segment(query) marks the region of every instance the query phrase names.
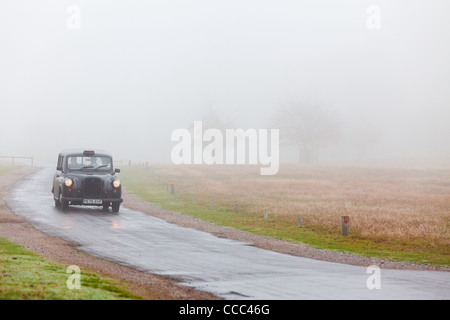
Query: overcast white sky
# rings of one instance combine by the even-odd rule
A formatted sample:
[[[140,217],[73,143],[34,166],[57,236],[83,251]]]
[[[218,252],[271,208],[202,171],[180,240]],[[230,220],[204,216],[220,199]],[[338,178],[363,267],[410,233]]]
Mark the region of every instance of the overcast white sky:
[[[379,144],[373,147],[370,156],[385,157],[424,156],[450,156],[450,0],[328,1],[194,0],[190,1],[160,0],[145,1],[57,0],[0,0],[0,154],[30,155],[54,158],[61,149],[90,146],[109,150],[118,157],[154,161],[170,161],[170,132],[201,118],[210,104],[220,113],[235,120],[237,126],[243,128],[266,128],[278,105],[289,99],[312,99],[335,111],[348,127],[358,124],[381,132]],[[372,5],[380,7],[380,29],[369,30],[367,8]],[[72,4],[80,9],[80,29],[69,30],[67,22],[71,15],[67,10]],[[344,143],[352,137],[344,136]]]

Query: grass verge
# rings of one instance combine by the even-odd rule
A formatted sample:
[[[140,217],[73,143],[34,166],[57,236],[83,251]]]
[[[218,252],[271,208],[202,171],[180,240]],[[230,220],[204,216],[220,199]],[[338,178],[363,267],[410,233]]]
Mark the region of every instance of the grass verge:
[[[70,276],[74,275],[74,273],[67,273],[67,267],[44,259],[21,246],[11,242],[3,238],[0,238],[0,299],[5,300],[107,300],[130,299],[139,299],[140,297],[134,295],[125,290],[118,281],[112,279],[99,277],[98,275],[81,270],[80,277],[80,289],[68,289],[67,282]]]

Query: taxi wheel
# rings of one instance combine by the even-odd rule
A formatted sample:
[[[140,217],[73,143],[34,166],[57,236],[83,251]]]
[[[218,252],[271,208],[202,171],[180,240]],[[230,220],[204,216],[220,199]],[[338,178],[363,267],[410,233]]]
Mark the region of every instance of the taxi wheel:
[[[69,206],[69,201],[63,201],[62,198],[62,192],[60,192],[59,198],[59,202],[62,209],[63,210],[67,210]]]
[[[112,205],[112,211],[115,213],[119,212],[120,207],[120,203],[118,202],[113,202]]]
[[[67,210],[69,206],[69,202],[67,201],[63,201],[61,204],[63,210]]]

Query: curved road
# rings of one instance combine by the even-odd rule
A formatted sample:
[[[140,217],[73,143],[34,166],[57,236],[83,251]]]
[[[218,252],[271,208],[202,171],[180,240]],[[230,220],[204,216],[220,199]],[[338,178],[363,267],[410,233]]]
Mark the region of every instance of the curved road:
[[[227,299],[450,299],[450,272],[390,270],[382,269],[379,274],[380,288],[370,290],[366,285],[376,275],[368,272],[367,268],[320,261],[292,256],[256,248],[250,244],[217,237],[207,233],[170,224],[163,220],[122,207],[119,213],[103,212],[101,208],[93,207],[72,207],[66,212],[56,209],[50,192],[52,182],[53,168],[44,168],[14,186],[6,200],[9,207],[17,214],[26,218],[38,229],[46,233],[78,244],[79,251],[143,271],[174,278],[181,281],[181,285],[191,286]]]

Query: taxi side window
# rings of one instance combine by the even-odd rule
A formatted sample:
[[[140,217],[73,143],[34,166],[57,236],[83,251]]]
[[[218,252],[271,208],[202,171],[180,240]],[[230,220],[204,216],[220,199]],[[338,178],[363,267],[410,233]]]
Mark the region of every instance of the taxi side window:
[[[64,156],[60,155],[58,156],[57,169],[57,170],[62,171],[63,169],[63,157]]]

